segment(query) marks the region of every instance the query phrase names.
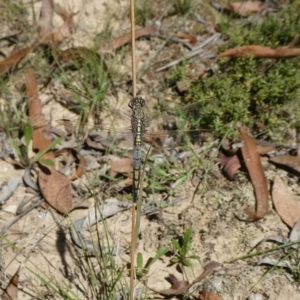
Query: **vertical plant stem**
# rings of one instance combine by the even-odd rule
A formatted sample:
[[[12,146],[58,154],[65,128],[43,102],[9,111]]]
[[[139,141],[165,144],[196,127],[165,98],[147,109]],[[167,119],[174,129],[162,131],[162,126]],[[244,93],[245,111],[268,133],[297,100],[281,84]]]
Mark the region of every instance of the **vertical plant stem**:
[[[130,4],[131,12],[130,17],[131,15],[131,37],[132,55],[132,81],[133,93],[133,97],[136,97],[136,68],[135,49],[135,26],[134,7],[134,0],[130,0]]]
[[[130,300],[134,300],[134,269],[135,263],[134,265],[135,259],[135,225],[136,219],[135,221],[136,216],[135,211],[136,213],[136,204],[133,204],[132,209],[132,221],[131,240],[131,254],[130,273]]]
[[[135,241],[135,233],[136,229],[135,228],[136,222],[135,217],[136,209],[136,205],[137,204],[133,203],[132,210],[132,218],[131,239],[131,248],[130,281],[130,300],[134,300],[134,274],[135,250],[136,246]],[[134,0],[130,0],[130,6],[131,28],[131,35],[132,57],[132,81],[133,93],[133,97],[136,97],[136,70],[135,49],[135,27],[134,6]]]

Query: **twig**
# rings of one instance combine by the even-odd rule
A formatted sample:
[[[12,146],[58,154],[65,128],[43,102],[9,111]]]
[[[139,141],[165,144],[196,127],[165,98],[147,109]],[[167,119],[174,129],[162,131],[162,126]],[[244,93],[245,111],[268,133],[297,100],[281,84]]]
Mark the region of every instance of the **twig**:
[[[182,23],[179,23],[174,30],[172,35],[168,38],[166,40],[159,48],[155,53],[148,58],[140,68],[138,71],[138,75],[137,79],[139,80],[144,74],[151,64],[154,59],[158,56],[160,52],[164,49],[167,44],[178,30],[181,27]]]
[[[298,240],[287,243],[264,251],[259,252],[249,253],[245,255],[234,258],[225,262],[226,263],[232,263],[238,260],[240,260],[252,257],[259,255],[268,253],[279,250],[289,247],[293,245],[299,244],[300,243],[300,239],[298,239]]]
[[[156,72],[160,72],[161,71],[169,68],[180,63],[181,61],[190,59],[191,58],[204,52],[204,48],[209,44],[215,42],[219,39],[220,39],[221,35],[220,33],[217,33],[215,34],[206,40],[198,46],[194,48],[191,52],[172,62],[156,70]]]
[[[170,40],[174,42],[183,44],[186,47],[190,50],[193,50],[193,46],[187,42],[186,41],[185,39],[182,39],[174,36],[170,38],[170,37],[163,35],[157,34],[155,35],[156,34],[152,35],[162,39],[170,41],[168,40]]]

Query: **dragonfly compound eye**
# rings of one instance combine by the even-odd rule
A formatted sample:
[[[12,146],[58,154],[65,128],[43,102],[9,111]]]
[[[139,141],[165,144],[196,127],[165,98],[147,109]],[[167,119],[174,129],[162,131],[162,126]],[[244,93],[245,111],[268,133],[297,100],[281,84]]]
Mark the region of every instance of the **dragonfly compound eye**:
[[[129,106],[131,109],[139,107],[143,107],[145,104],[145,100],[143,98],[139,97],[136,97],[132,99],[131,100],[128,105],[129,105]]]

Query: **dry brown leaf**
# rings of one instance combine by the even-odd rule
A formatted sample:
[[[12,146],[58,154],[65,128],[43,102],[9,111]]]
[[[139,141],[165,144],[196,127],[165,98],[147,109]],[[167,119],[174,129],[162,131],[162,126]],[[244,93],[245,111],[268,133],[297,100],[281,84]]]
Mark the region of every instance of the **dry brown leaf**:
[[[199,296],[198,300],[222,300],[222,297],[217,294],[206,290],[203,290],[199,292]]]
[[[192,282],[192,284],[198,283],[211,274],[218,268],[222,266],[220,263],[214,261],[210,261],[212,262],[207,263],[205,267],[205,271]]]
[[[20,49],[14,52],[2,61],[0,63],[0,72],[3,73],[10,71],[10,70],[15,68],[22,59],[36,47],[37,46],[33,45],[28,47]]]
[[[261,155],[265,155],[271,151],[272,151],[276,149],[272,146],[265,146],[257,145],[257,152]]]
[[[76,170],[74,174],[69,177],[69,180],[73,181],[79,178],[85,173],[87,166],[87,162],[84,156],[82,156],[79,152],[74,149],[70,148],[64,148],[59,151],[55,152],[55,157],[57,157],[63,154],[67,154],[66,156],[66,160],[68,160],[69,155],[72,155],[76,163]]]
[[[62,7],[59,3],[55,3],[54,8],[55,14],[56,12],[59,16],[60,15],[64,22],[60,30],[61,31],[64,33],[66,33],[70,34],[75,25],[73,18],[73,17],[79,13],[79,11],[72,13],[69,12]]]
[[[19,277],[20,275],[21,265],[20,265],[15,273],[10,280],[2,295],[2,299],[5,300],[11,300],[16,299],[18,290]]]
[[[300,53],[300,49],[296,48],[289,48],[285,47],[274,49],[268,47],[257,45],[246,45],[248,46],[243,46],[235,48],[230,49],[218,55],[216,59],[218,59],[224,57],[231,57],[242,58],[247,56],[248,55],[253,55],[254,57],[261,58],[281,58],[294,57],[299,55]]]
[[[247,208],[247,212],[251,220],[256,220],[262,218],[268,211],[268,197],[269,199],[267,181],[265,175],[263,167],[261,162],[260,155],[257,150],[257,147],[254,139],[247,134],[245,127],[239,127],[241,138],[244,142],[244,145],[241,149],[244,160],[246,166],[252,182],[255,191],[256,201],[256,213]]]
[[[188,287],[189,286],[189,282],[187,281],[178,280],[175,275],[171,274],[169,274],[169,277],[172,283],[171,289],[176,289],[176,290]]]
[[[190,44],[191,44],[193,45],[197,43],[197,40],[195,36],[189,33],[185,32],[179,32],[175,35],[179,38],[189,40]]]
[[[102,51],[113,51],[126,44],[130,42],[131,40],[131,32],[128,32],[114,39],[113,40],[111,43],[101,46],[100,49]],[[143,27],[145,28],[136,29],[135,31],[135,35],[136,39],[140,38],[140,37],[152,35],[155,33],[156,33],[156,29],[152,27]]]
[[[300,203],[294,200],[290,192],[282,181],[279,176],[275,176],[274,182],[272,190],[272,196],[273,202],[277,212],[281,218],[291,229],[300,218]]]
[[[162,295],[169,296],[177,296],[185,294],[192,285],[199,282],[211,274],[218,268],[222,265],[218,262],[212,261],[205,266],[205,271],[199,276],[190,284],[189,285],[187,281],[178,281],[178,280],[174,275],[170,275],[170,278],[172,282],[172,287],[169,289],[164,290],[156,291],[150,288],[150,290],[151,290]]]
[[[68,213],[72,207],[72,189],[70,180],[65,176],[59,172],[54,167],[43,165],[40,161],[39,163],[40,170],[38,176],[38,180],[41,192],[45,199],[53,208],[62,213]],[[33,149],[37,151],[46,149],[51,143],[50,139],[45,138],[44,132],[48,132],[44,115],[42,112],[42,105],[39,97],[37,84],[34,73],[32,69],[28,69],[26,72],[26,88],[28,100],[28,107],[30,122],[34,128],[33,137]],[[55,161],[55,156],[53,151],[49,151],[40,158]]]
[[[160,295],[170,296],[181,295],[185,294],[188,289],[190,286],[188,281],[182,281],[177,279],[175,275],[171,274],[169,274],[169,277],[172,283],[171,289],[161,290],[156,293],[162,294]]]
[[[41,40],[40,41],[41,44],[58,43],[62,41],[66,37],[70,36],[73,28],[75,24],[73,18],[79,12],[73,13],[69,13],[58,4],[53,2],[53,0],[43,0],[40,15],[39,24],[38,26]],[[60,28],[54,29],[52,22],[53,12],[57,13],[64,21]]]
[[[52,19],[53,15],[53,11],[54,5],[53,0],[42,0],[42,4],[41,8],[40,13],[38,24],[38,31],[41,38],[43,38],[51,34],[53,27]]]
[[[72,194],[72,188],[69,179],[64,175],[53,168],[48,167],[40,166],[40,171],[38,175],[38,182],[41,192],[43,196],[50,205],[60,213],[65,214],[69,212],[72,208],[73,203]]]
[[[224,4],[222,6],[223,8],[236,13],[240,15],[241,16],[247,16],[252,13],[256,13],[259,12],[265,8],[265,6],[262,2],[258,1],[247,1],[243,2],[235,2]]]
[[[234,176],[237,170],[241,167],[239,159],[237,155],[227,157],[226,155],[221,152],[219,153],[219,157],[221,165],[223,165],[223,171],[226,176],[231,180],[234,180]]]
[[[42,112],[42,105],[38,95],[38,88],[34,73],[32,69],[28,69],[26,72],[26,90],[27,94],[28,108],[30,123],[34,127],[33,138],[33,150],[35,151],[42,150],[48,147],[51,143],[51,140],[45,139],[44,134],[46,123],[44,114]],[[54,159],[54,154],[53,157]]]
[[[56,3],[54,6],[54,10],[57,14],[61,16],[64,22],[60,28],[53,33],[53,41],[58,42],[62,41],[64,38],[70,36],[75,25],[73,18],[79,11],[74,13],[71,13],[62,8],[59,3]]]
[[[298,172],[300,172],[300,158],[299,156],[283,155],[281,156],[275,156],[271,158],[270,159],[271,162],[281,165],[286,166]]]
[[[76,172],[76,173],[71,176],[70,179],[72,181],[77,179],[81,177],[85,172],[88,165],[86,160],[85,157],[75,150],[73,148],[72,150],[77,152],[77,157],[79,158],[77,167]]]
[[[119,173],[124,174],[132,172],[133,168],[133,159],[128,157],[123,157],[125,158],[117,158],[110,160],[110,176],[114,177],[115,175]]]

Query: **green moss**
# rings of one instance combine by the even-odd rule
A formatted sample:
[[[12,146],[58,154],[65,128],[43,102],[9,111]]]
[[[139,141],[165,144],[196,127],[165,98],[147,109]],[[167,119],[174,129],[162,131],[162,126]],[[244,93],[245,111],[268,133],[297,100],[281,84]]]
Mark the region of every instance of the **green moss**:
[[[219,70],[212,75],[193,83],[184,99],[201,103],[201,117],[195,126],[209,128],[221,134],[231,132],[233,135],[235,123],[239,122],[250,127],[252,132],[264,138],[283,142],[287,140],[289,129],[299,125],[300,112],[299,108],[300,86],[300,65],[298,57],[277,60],[269,59],[257,59],[249,56],[245,58],[222,58],[218,60]],[[247,20],[237,24],[232,21],[232,26],[226,26],[227,19],[223,20],[222,29],[227,28],[226,34],[230,37],[228,43],[220,52],[235,47],[252,44],[275,47],[283,47],[292,41],[300,29],[300,13],[296,6],[291,4],[277,13],[266,17],[262,23],[249,24]],[[177,67],[170,77],[172,87],[175,80],[182,80],[184,71]]]

